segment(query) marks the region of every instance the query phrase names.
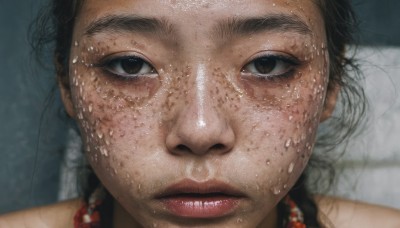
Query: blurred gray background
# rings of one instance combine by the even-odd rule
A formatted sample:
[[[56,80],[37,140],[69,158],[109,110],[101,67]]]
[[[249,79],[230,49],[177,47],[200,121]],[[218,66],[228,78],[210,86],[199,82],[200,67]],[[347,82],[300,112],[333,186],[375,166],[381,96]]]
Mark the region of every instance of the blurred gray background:
[[[61,165],[66,143],[68,124],[60,104],[58,91],[51,92],[55,85],[54,77],[51,69],[42,69],[31,59],[27,33],[28,26],[44,1],[34,0],[16,1],[0,0],[0,66],[1,70],[0,101],[0,214],[23,208],[50,203],[57,200]],[[400,104],[398,96],[400,85],[400,7],[400,1],[394,0],[379,1],[375,0],[352,0],[361,22],[360,39],[362,46],[360,56],[367,60],[362,66],[367,78],[367,94],[371,101],[371,121],[365,132],[351,144],[347,153],[337,167],[344,172],[339,179],[339,185],[333,192],[339,195],[400,208],[400,145],[399,141],[400,131]]]

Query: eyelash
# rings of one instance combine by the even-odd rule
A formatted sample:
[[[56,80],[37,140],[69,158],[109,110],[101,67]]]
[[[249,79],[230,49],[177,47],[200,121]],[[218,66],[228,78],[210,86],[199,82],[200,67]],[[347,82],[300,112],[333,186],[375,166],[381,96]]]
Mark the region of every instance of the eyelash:
[[[132,80],[137,79],[142,76],[151,77],[156,76],[157,74],[156,70],[149,62],[145,60],[141,57],[134,55],[125,55],[127,56],[107,57],[99,62],[101,63],[94,65],[97,67],[101,68],[107,73],[113,76],[120,78]],[[126,67],[136,67],[135,72],[130,73]],[[124,65],[125,64],[133,64],[132,66]],[[138,66],[134,66],[135,63]],[[147,72],[140,72],[145,71]]]
[[[259,79],[264,80],[282,80],[287,79],[294,75],[295,68],[301,64],[300,60],[294,57],[285,55],[277,54],[263,54],[265,55],[260,55],[254,58],[243,67],[241,71],[246,76],[248,75],[255,76]],[[282,67],[282,63],[285,69],[281,70],[278,72],[273,74],[269,73],[251,72],[254,71],[258,71],[257,66],[254,65],[258,62],[256,61],[264,61],[264,63],[272,63],[272,67],[269,72],[273,72],[278,66]]]

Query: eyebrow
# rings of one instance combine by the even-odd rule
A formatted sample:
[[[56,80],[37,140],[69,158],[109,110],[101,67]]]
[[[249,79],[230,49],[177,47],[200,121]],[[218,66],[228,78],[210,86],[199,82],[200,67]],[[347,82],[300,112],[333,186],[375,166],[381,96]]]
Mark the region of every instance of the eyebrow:
[[[311,35],[312,32],[308,25],[296,15],[277,14],[267,15],[268,16],[249,18],[232,18],[219,22],[214,29],[214,33],[217,37],[222,38],[228,37],[234,35],[240,35],[244,36],[267,31],[291,32],[295,32],[304,35]]]
[[[225,39],[234,35],[239,35],[244,36],[267,31],[294,32],[304,35],[310,35],[312,32],[308,25],[296,15],[274,14],[265,16],[245,18],[231,18],[220,21],[215,25],[211,34],[213,38]],[[154,34],[164,38],[168,37],[172,40],[175,40],[176,30],[173,24],[162,18],[144,17],[133,15],[108,15],[94,21],[87,26],[84,34],[89,37],[104,32],[130,32]]]
[[[148,33],[157,34],[161,36],[173,36],[174,26],[167,21],[163,19],[142,17],[133,15],[108,15],[90,23],[85,30],[85,36],[92,36],[104,32],[129,32]]]

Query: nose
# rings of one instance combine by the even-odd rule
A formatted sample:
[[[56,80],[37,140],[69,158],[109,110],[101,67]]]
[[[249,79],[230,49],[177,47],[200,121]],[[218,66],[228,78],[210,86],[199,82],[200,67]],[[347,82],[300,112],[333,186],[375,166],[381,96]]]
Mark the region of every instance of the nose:
[[[215,106],[214,103],[216,99],[211,96],[209,86],[216,83],[208,82],[206,70],[205,66],[199,66],[196,72],[194,87],[189,89],[190,93],[185,98],[187,102],[180,108],[174,121],[166,138],[166,146],[171,153],[181,155],[190,153],[199,156],[209,154],[224,154],[232,150],[235,140],[235,135],[227,114],[222,109]]]

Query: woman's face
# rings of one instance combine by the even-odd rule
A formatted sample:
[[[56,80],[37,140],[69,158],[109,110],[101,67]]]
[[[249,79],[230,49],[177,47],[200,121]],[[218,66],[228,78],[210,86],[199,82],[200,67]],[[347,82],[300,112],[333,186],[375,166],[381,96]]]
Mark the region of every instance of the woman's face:
[[[271,225],[275,206],[291,188],[305,167],[313,147],[316,130],[323,108],[328,80],[328,64],[325,31],[319,9],[312,0],[275,1],[271,0],[117,0],[85,0],[76,21],[71,48],[69,71],[71,101],[64,92],[65,103],[72,102],[74,109],[69,111],[79,123],[89,162],[104,185],[135,221],[143,226],[173,227],[193,224],[226,227],[250,227]]]

